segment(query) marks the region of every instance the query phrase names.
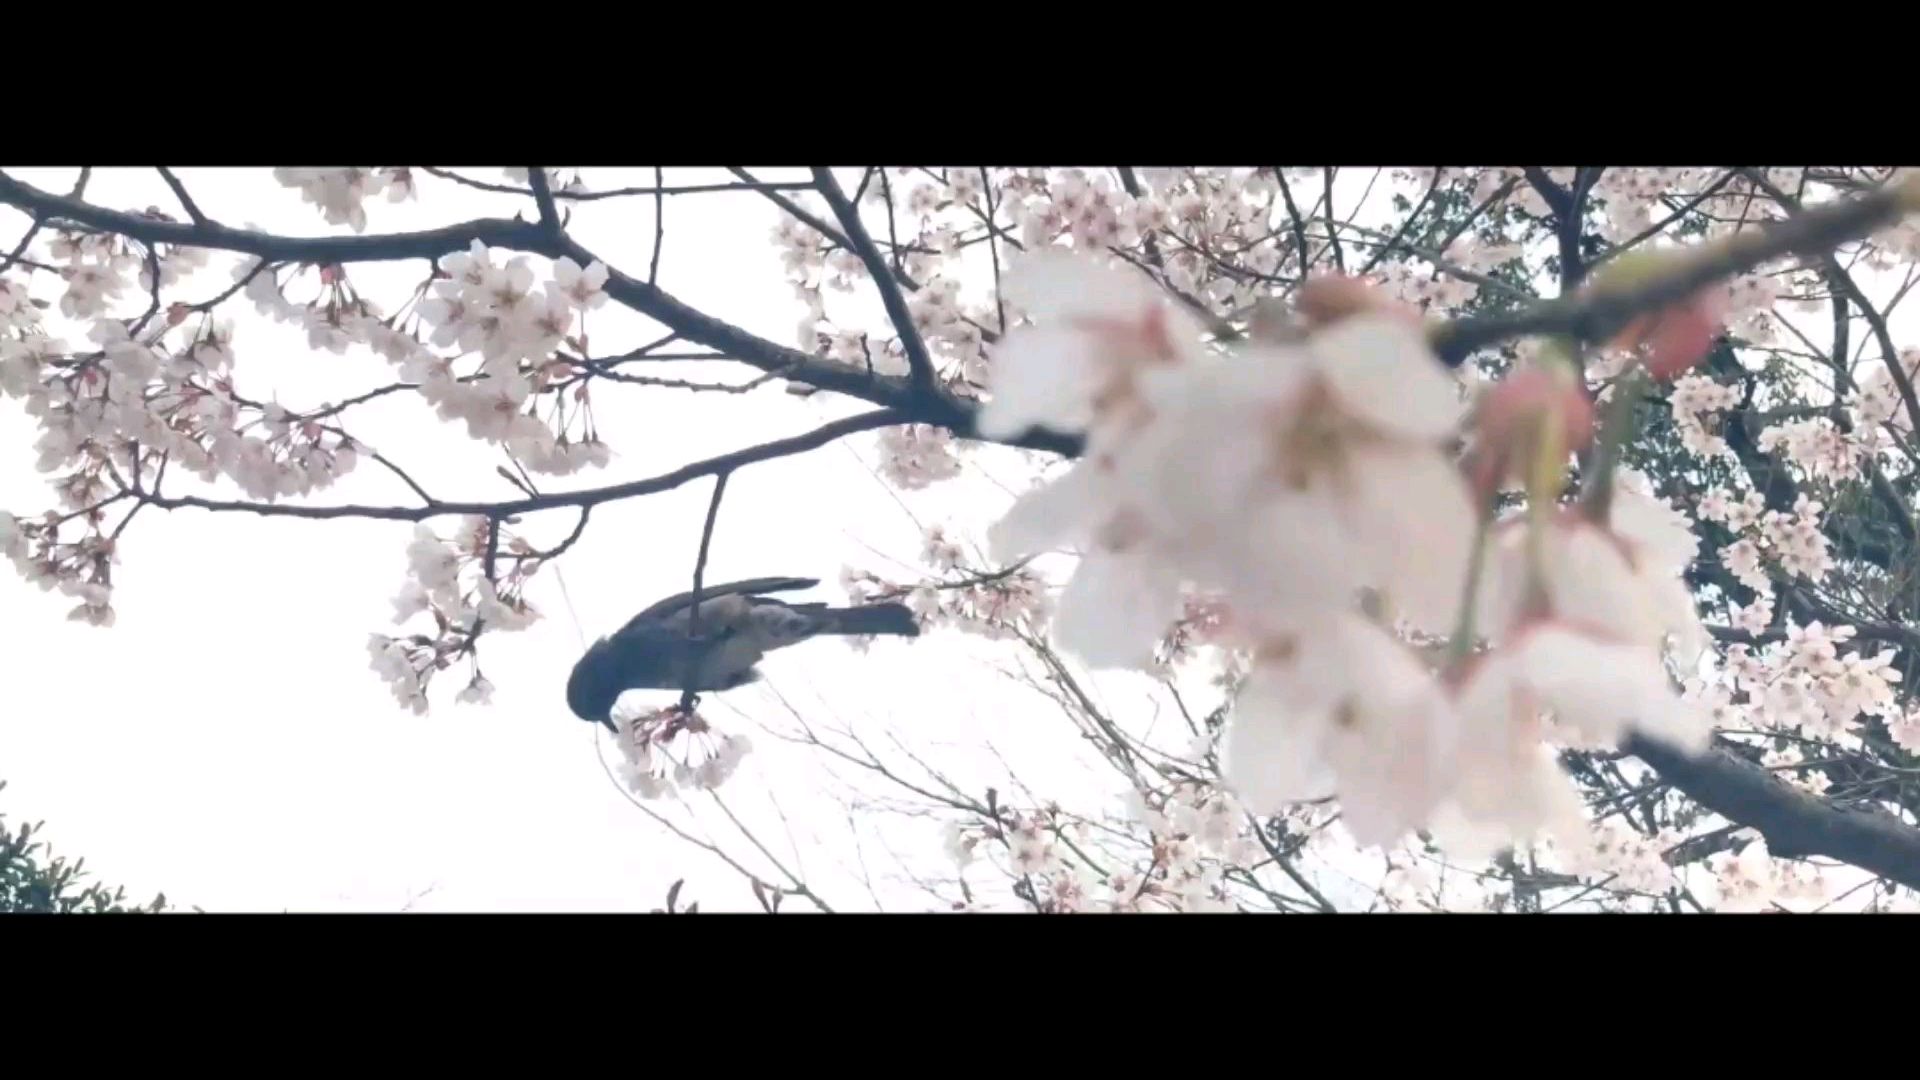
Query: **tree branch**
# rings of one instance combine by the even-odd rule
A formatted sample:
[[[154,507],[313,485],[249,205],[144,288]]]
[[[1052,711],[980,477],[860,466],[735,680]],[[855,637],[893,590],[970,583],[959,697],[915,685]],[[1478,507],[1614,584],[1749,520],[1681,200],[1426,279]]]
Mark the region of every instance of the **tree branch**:
[[[743,466],[810,451],[850,434],[910,422],[896,411],[882,409],[837,420],[800,435],[747,448],[689,464],[657,476],[606,487],[528,497],[515,501],[486,503],[445,501],[419,507],[364,505],[293,505],[215,500],[191,496],[137,495],[141,501],[166,509],[195,509],[317,519],[350,518],[408,521],[422,521],[449,515],[504,517],[562,507],[587,508],[611,501],[671,490],[697,478],[732,471]]]
[[[537,208],[541,225],[549,231],[557,234],[562,231],[562,226],[546,173],[546,167],[533,166],[528,168],[529,176],[529,187]]]
[[[762,183],[757,181],[743,184],[728,183],[670,186],[657,182],[655,186],[628,187],[601,191],[564,191],[552,193],[557,201],[585,202],[632,196],[670,196],[692,194],[732,193],[746,191],[798,191],[810,189],[812,185],[805,182],[778,182]],[[532,188],[474,180],[441,167],[419,166],[423,172],[473,189],[525,197],[533,194]]]
[[[1660,776],[1716,814],[1761,831],[1773,856],[1792,858],[1818,855],[1837,859],[1913,888],[1920,888],[1920,831],[1882,813],[1840,807],[1787,785],[1762,768],[1719,748],[1694,758],[1665,745],[1636,735],[1628,738],[1622,748],[1654,768]]]
[[[715,474],[715,481],[700,540],[693,579],[693,585],[688,601],[688,622],[687,637],[694,640],[698,638],[701,595],[711,541],[730,472],[721,471]],[[684,691],[680,701],[680,711],[690,715],[698,699],[698,692],[690,684]],[[697,673],[691,673],[689,679],[689,684],[697,682]]]
[[[1787,254],[1820,254],[1834,245],[1863,237],[1903,217],[1920,197],[1920,180],[1807,212],[1767,227],[1738,233],[1726,241],[1690,252],[1630,287],[1586,292],[1538,304],[1524,312],[1467,319],[1439,325],[1429,336],[1435,350],[1446,363],[1456,366],[1476,349],[1529,334],[1569,334],[1585,340],[1604,340],[1640,314],[1681,300],[1701,288]]]
[[[879,290],[884,307],[900,338],[910,371],[909,380],[917,393],[930,396],[938,395],[937,374],[923,338],[913,321],[902,292],[860,218],[857,208],[848,200],[829,167],[814,167],[813,174],[818,188],[844,230],[854,252],[859,258]]]
[[[199,208],[170,168],[159,165],[156,169],[170,188],[192,221],[198,225],[205,225],[210,221]]]
[[[540,252],[552,244],[536,223],[501,219],[479,219],[431,230],[370,236],[332,237],[288,237],[225,226],[211,221],[202,224],[169,222],[107,209],[80,200],[45,192],[0,173],[0,201],[37,214],[127,236],[148,243],[158,242],[240,252],[278,261],[329,263],[430,259],[465,248],[474,238],[493,246]]]

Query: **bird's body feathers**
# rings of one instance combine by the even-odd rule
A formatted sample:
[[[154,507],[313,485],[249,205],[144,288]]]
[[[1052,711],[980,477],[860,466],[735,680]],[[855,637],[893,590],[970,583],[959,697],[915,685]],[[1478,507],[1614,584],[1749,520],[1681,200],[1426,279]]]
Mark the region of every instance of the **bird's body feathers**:
[[[759,680],[758,662],[768,653],[822,635],[887,635],[913,637],[920,633],[917,621],[907,606],[892,602],[837,608],[821,603],[792,604],[760,594],[813,587],[817,578],[759,578],[701,589],[697,620],[693,616],[692,593],[675,594],[648,607],[612,635],[595,642],[573,669],[567,687],[568,704],[576,716],[608,724],[612,707],[625,691],[647,689],[702,692],[724,691]]]

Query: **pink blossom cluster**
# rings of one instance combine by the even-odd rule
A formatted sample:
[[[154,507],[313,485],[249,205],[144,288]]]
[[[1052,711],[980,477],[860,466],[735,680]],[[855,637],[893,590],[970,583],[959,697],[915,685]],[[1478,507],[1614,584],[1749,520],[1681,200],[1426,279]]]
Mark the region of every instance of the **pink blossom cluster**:
[[[465,657],[471,661],[470,681],[455,699],[460,703],[486,704],[494,688],[480,671],[475,644],[482,630],[511,632],[529,628],[541,615],[525,598],[526,581],[539,569],[539,559],[522,538],[493,537],[497,525],[482,516],[464,519],[459,533],[449,542],[424,523],[416,526],[407,550],[408,576],[400,594],[393,599],[393,624],[404,625],[424,615],[432,623],[432,633],[421,631],[397,637],[380,633],[370,634],[367,645],[373,669],[387,682],[397,701],[419,715],[428,712],[428,687],[435,674]],[[511,563],[508,572],[488,574],[489,563]]]
[[[650,707],[636,711],[616,710],[613,718],[617,729],[615,741],[620,757],[616,774],[629,791],[647,800],[676,796],[682,790],[714,790],[727,781],[753,747],[746,735],[718,733],[699,713],[681,711],[677,705],[661,708]]]
[[[1741,396],[1739,387],[1717,382],[1700,373],[1689,373],[1674,380],[1668,400],[1674,421],[1681,433],[1684,445],[1692,453],[1705,457],[1729,453],[1727,444],[1716,431],[1720,414],[1739,406]]]
[[[355,232],[364,232],[366,225],[365,200],[384,191],[389,202],[399,203],[415,196],[411,171],[403,167],[376,168],[362,167],[279,167],[274,170],[275,179],[284,186],[298,189],[304,201],[314,205],[329,224],[350,226]]]
[[[947,626],[993,639],[1013,639],[1044,632],[1051,613],[1051,597],[1046,581],[1030,567],[1021,564],[995,570],[983,566],[938,524],[925,530],[922,558],[933,573],[911,583],[894,583],[868,570],[846,567],[839,580],[851,603],[899,599],[909,604],[924,628]],[[864,646],[864,639],[848,638],[849,645]]]
[[[1728,646],[1718,694],[1729,706],[1744,701],[1750,722],[1841,743],[1857,743],[1858,724],[1863,715],[1879,716],[1892,727],[1904,716],[1895,685],[1903,681],[1903,674],[1892,666],[1894,652],[1887,648],[1870,655],[1857,648],[1843,654],[1840,649],[1850,647],[1858,631],[1847,625],[1828,627],[1816,621],[1800,625],[1787,625],[1785,639],[1758,648],[1740,642]]]
[[[1094,844],[1094,831],[1087,821],[1064,814],[1057,805],[1004,813],[1001,821],[951,822],[946,829],[945,852],[962,875],[988,852],[996,868],[1021,885],[1027,905],[1051,912],[1207,913],[1236,910],[1225,881],[1228,869],[1254,864],[1263,852],[1250,833],[1251,819],[1233,795],[1207,784],[1181,783],[1160,791],[1133,790],[1130,823],[1146,824],[1145,852],[1132,858]],[[1094,852],[1099,852],[1100,869],[1095,870]]]

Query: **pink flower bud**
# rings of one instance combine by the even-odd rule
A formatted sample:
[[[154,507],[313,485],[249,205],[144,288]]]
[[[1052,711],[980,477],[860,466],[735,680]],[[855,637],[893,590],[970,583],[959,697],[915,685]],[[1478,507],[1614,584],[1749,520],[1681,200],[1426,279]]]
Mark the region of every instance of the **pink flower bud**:
[[[1520,367],[1485,393],[1475,419],[1477,438],[1469,466],[1476,489],[1487,499],[1509,478],[1527,480],[1540,454],[1560,456],[1583,449],[1593,438],[1594,406],[1571,369],[1561,365],[1534,363]]]
[[[1728,300],[1724,289],[1711,287],[1682,302],[1636,318],[1609,343],[1612,348],[1642,348],[1647,372],[1658,380],[1671,379],[1700,362],[1710,350],[1724,323]]]

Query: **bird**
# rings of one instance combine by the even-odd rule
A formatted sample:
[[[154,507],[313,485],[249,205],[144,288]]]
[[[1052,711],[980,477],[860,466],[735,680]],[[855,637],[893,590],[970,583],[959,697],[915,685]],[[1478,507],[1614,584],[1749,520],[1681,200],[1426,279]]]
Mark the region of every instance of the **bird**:
[[[731,690],[757,681],[763,676],[756,665],[766,654],[821,635],[885,635],[917,638],[921,629],[910,607],[891,601],[836,608],[824,603],[789,603],[764,594],[808,589],[820,584],[817,578],[765,577],[700,588],[697,620],[692,619],[694,592],[680,593],[658,601],[637,614],[616,632],[596,641],[574,665],[566,686],[567,705],[577,718],[618,730],[611,717],[613,705],[628,690],[670,690],[693,694]]]

